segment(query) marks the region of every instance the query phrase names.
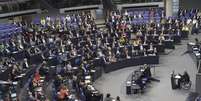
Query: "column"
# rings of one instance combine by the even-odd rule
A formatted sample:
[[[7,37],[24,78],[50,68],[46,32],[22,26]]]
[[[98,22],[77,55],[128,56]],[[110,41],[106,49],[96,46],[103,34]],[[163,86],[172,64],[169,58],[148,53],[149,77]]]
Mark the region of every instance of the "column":
[[[172,0],[165,0],[165,4],[166,16],[168,17],[173,15],[173,9],[172,4],[173,4]]]

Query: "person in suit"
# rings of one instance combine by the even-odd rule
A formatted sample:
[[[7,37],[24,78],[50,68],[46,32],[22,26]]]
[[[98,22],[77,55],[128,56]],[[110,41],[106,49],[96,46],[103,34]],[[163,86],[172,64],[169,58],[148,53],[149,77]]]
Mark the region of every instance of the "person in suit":
[[[116,99],[116,101],[121,101],[119,96],[117,96]]]
[[[189,83],[190,81],[190,77],[188,73],[186,72],[188,71],[184,71],[184,74],[182,76],[182,81],[186,83]]]
[[[151,76],[151,70],[149,65],[148,67],[146,63],[144,66],[145,69],[143,73],[143,76],[147,78],[151,78],[152,74]]]
[[[39,70],[39,74],[42,76],[46,76],[47,78],[48,75],[48,71],[50,70],[46,67],[46,63],[47,64],[44,60]]]
[[[23,69],[25,69],[29,68],[29,64],[28,63],[27,58],[25,58],[22,65]]]
[[[105,98],[104,101],[112,101],[111,95],[108,93]]]
[[[54,83],[55,87],[59,87],[62,83],[63,82],[62,79],[61,75],[56,75],[56,77],[54,81]],[[57,88],[56,88],[57,90],[59,89]]]

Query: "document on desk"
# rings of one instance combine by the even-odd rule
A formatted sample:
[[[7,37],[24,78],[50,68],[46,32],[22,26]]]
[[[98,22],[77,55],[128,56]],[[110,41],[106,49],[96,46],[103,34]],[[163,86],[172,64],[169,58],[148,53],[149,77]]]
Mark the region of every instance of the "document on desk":
[[[187,43],[190,45],[195,45],[195,43],[191,42]]]

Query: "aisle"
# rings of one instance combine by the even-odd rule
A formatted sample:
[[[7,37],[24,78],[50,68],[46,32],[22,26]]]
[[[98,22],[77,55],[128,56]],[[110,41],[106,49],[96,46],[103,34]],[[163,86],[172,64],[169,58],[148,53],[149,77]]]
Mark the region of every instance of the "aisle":
[[[170,51],[168,55],[166,55],[160,56],[160,63],[156,68],[156,77],[162,81],[158,83],[153,82],[150,86],[152,87],[147,88],[146,92],[143,94],[128,96],[125,93],[125,81],[132,71],[133,71],[138,67],[132,67],[123,69],[107,74],[103,74],[103,76],[94,83],[95,87],[99,90],[105,95],[107,93],[111,93],[112,98],[113,97],[120,96],[121,100],[124,101],[185,101],[189,93],[194,91],[195,89],[195,81],[196,67],[194,62],[190,56],[189,54],[185,54],[187,46],[187,42],[190,40],[194,41],[195,36],[190,36],[190,38],[191,39],[182,41],[182,45],[178,45],[174,51]],[[192,86],[190,90],[191,91],[179,90],[172,90],[171,87],[170,78],[170,74],[173,69],[177,73],[183,73],[184,70],[187,70],[190,75],[192,82]]]

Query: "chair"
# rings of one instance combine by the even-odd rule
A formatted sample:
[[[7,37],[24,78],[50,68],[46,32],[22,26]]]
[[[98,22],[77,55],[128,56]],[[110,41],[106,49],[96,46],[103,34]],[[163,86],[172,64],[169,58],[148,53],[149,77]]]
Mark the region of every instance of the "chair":
[[[131,85],[131,94],[137,94],[140,90],[141,89],[140,86],[134,83]]]

